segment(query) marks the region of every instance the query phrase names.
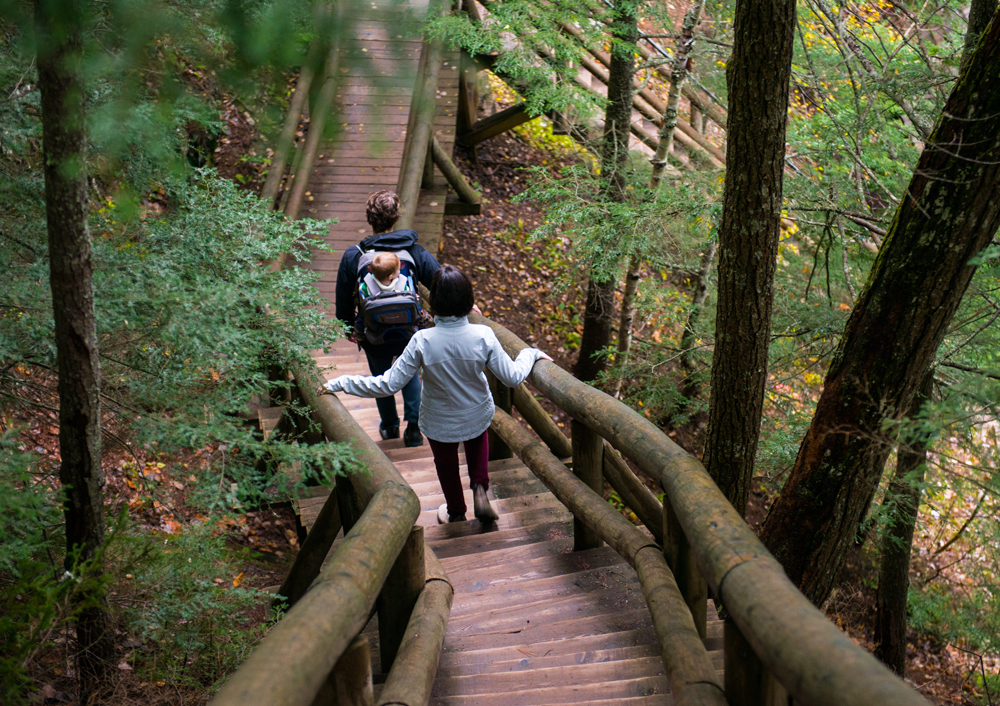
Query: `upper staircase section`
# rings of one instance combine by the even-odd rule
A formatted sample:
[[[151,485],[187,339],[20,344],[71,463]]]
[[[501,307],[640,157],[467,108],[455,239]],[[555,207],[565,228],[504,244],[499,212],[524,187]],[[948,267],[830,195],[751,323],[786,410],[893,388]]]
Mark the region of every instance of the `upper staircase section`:
[[[378,190],[400,191],[401,168],[417,83],[421,76],[421,55],[429,49],[416,31],[417,23],[403,21],[405,11],[421,12],[424,8],[382,1],[353,4],[348,13],[357,15],[344,19],[354,27],[354,35],[340,39],[330,68],[335,92],[326,117],[328,138],[320,142],[298,215],[318,219],[337,219],[325,238],[333,252],[316,252],[311,262],[298,264],[321,274],[317,287],[333,309],[336,274],[344,250],[373,233],[364,216],[367,197]],[[442,51],[437,76],[432,132],[443,149],[450,155],[455,141],[459,72],[457,51]],[[421,191],[412,227],[419,233],[419,242],[433,254],[439,250],[448,183],[442,175],[434,174]]]

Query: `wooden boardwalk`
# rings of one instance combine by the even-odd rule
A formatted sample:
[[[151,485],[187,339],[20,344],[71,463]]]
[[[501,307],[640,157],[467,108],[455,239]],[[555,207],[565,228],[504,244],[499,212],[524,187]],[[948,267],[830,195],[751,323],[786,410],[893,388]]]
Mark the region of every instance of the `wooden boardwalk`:
[[[339,222],[331,227],[325,240],[335,252],[315,254],[312,262],[301,265],[321,273],[317,288],[328,299],[332,312],[336,274],[343,251],[373,233],[365,218],[365,205],[369,195],[381,189],[396,190],[416,74],[421,51],[421,40],[400,20],[399,4],[380,1],[356,5],[361,15],[352,19],[353,36],[342,40],[338,54],[337,72],[339,80],[331,118],[338,131],[320,148],[300,216],[315,218],[336,218]],[[454,146],[458,95],[458,52],[444,52],[439,75],[434,133],[448,153]],[[423,246],[434,254],[438,252],[443,222],[447,181],[437,172],[434,188],[422,190],[414,225]]]
[[[455,597],[431,702],[442,705],[475,704],[505,706],[610,702],[633,705],[669,703],[668,688],[656,635],[634,571],[609,547],[573,553],[572,516],[517,459],[492,462],[490,494],[501,518],[492,527],[475,520],[438,526],[435,511],[444,502],[428,445],[404,449],[400,440],[378,442],[419,496],[426,540],[442,562],[454,586]],[[365,201],[373,191],[396,188],[421,44],[418,37],[400,35],[384,4],[370,3],[370,14],[355,18],[356,34],[341,45],[338,69],[341,75],[335,106],[338,134],[320,150],[301,216],[339,219],[326,238],[334,253],[319,253],[308,267],[323,274],[317,285],[332,307],[337,269],[342,252],[372,232],[365,220]],[[457,53],[445,52],[440,74],[434,133],[447,152],[454,144],[458,90]],[[447,182],[438,173],[434,189],[422,190],[415,226],[423,246],[436,255],[442,227]],[[369,373],[365,356],[350,341],[338,341],[329,355],[316,356],[328,376]],[[378,441],[378,415],[374,401],[339,395],[366,433]],[[326,497],[321,493],[299,501],[300,519],[310,529]],[[365,631],[372,643],[376,683],[380,672],[376,616]],[[712,611],[709,629],[710,649],[721,650],[721,625]],[[472,495],[465,489],[471,518]],[[469,483],[461,454],[463,481]],[[721,670],[721,652],[714,653]]]
[[[671,703],[656,635],[634,571],[609,547],[573,553],[572,516],[517,459],[494,461],[490,465],[491,496],[501,519],[493,526],[484,526],[477,520],[438,526],[435,509],[444,502],[428,445],[405,449],[399,440],[377,441],[420,497],[425,538],[443,564],[456,590],[431,704],[500,706],[612,702],[631,705]],[[341,340],[328,355],[316,358],[329,377],[341,374],[367,374],[366,360],[353,344]],[[340,399],[371,438],[378,440],[378,416],[374,401],[339,394]],[[722,668],[722,626],[709,603],[708,646],[720,672]],[[325,498],[317,497],[301,501],[303,523],[310,527]],[[379,673],[376,617],[365,632],[373,644],[374,671]],[[471,517],[472,498],[463,454],[461,470]]]

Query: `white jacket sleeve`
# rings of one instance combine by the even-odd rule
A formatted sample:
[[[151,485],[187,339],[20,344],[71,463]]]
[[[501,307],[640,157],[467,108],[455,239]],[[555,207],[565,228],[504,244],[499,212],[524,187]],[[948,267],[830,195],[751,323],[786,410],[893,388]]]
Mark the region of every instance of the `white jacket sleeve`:
[[[384,397],[392,395],[399,391],[418,372],[421,362],[415,336],[410,341],[402,353],[396,360],[388,371],[378,376],[346,375],[334,379],[326,383],[326,387],[332,392],[342,391],[355,396],[371,398]]]
[[[490,352],[486,367],[505,385],[509,387],[515,387],[523,382],[530,373],[535,362],[542,357],[543,352],[535,348],[526,348],[520,351],[516,360],[512,360],[502,347],[499,341],[491,332]]]

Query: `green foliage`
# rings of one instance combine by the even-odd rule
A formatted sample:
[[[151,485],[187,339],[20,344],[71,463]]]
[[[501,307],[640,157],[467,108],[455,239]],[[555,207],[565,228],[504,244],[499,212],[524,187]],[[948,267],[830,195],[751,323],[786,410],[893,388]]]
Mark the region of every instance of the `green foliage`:
[[[59,623],[60,608],[66,604],[65,587],[55,580],[63,572],[52,556],[61,552],[58,540],[61,535],[57,528],[61,519],[49,479],[37,477],[31,473],[32,456],[19,448],[15,432],[8,430],[0,434],[0,571],[0,642],[5,646],[0,652],[0,699],[5,703],[16,703],[27,677],[24,666],[45,636],[51,633]]]
[[[589,16],[601,13],[602,5],[598,0],[587,0],[582,3],[539,3],[528,0],[513,0],[500,3],[490,3],[488,16],[479,24],[464,14],[453,14],[442,17],[431,23],[428,29],[431,36],[442,38],[465,49],[474,56],[478,54],[498,54],[492,70],[517,89],[524,98],[531,113],[537,115],[553,110],[570,112],[575,120],[595,115],[604,105],[592,93],[576,86],[573,80],[581,54],[586,51],[576,40],[561,30],[561,23],[577,24],[586,35],[586,42],[598,45],[603,42],[601,25],[590,20]]]
[[[340,335],[321,313],[313,274],[299,267],[272,273],[266,265],[283,253],[306,262],[328,224],[309,221],[290,223],[209,169],[193,170],[191,164],[211,153],[211,140],[225,129],[219,99],[260,107],[255,117],[267,125],[277,86],[285,87],[287,67],[301,61],[306,42],[317,30],[305,3],[159,3],[126,1],[94,6],[86,36],[87,123],[95,297],[105,417],[105,448],[125,447],[127,453],[146,456],[212,446],[218,457],[189,484],[192,501],[207,510],[261,503],[277,462],[301,462],[305,480],[329,482],[353,460],[340,445],[297,446],[276,435],[264,443],[243,420],[253,399],[288,386],[268,373],[308,359]],[[258,636],[264,596],[231,584],[248,557],[233,554],[209,524],[166,537],[123,521],[107,548],[112,574],[96,580],[115,580],[111,614],[144,645],[125,659],[146,678],[210,685],[239,663]],[[0,410],[4,427],[12,416],[39,414],[53,402],[55,360],[48,268],[40,121],[30,6],[5,1],[0,26],[0,240]],[[24,697],[33,661],[63,634],[92,588],[78,583],[86,568],[74,566],[65,574],[63,520],[54,469],[40,453],[28,452],[11,432],[0,437],[0,700],[11,704]],[[162,499],[154,481],[148,481],[139,502]],[[257,63],[260,42],[269,61]]]
[[[246,657],[251,648],[267,630],[269,623],[254,627],[260,621],[256,614],[267,609],[270,598],[263,590],[241,587],[242,571],[248,560],[248,551],[237,552],[230,550],[212,522],[206,520],[172,536],[155,533],[134,526],[119,534],[109,553],[109,571],[115,575],[118,590],[111,600],[132,647],[124,659],[142,680],[166,681],[175,686],[211,686],[233,671]]]

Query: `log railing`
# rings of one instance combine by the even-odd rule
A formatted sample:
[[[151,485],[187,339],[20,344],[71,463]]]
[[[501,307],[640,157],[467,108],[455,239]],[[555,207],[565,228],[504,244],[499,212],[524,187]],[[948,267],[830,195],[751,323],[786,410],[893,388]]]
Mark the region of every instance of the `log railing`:
[[[350,444],[363,470],[338,481],[322,509],[282,589],[290,609],[213,700],[212,706],[306,706],[325,700],[341,704],[372,703],[371,670],[366,639],[356,639],[376,609],[379,615],[379,633],[383,670],[390,668],[378,705],[422,706],[429,699],[453,597],[453,589],[439,561],[425,544],[422,528],[413,526],[420,512],[419,500],[385,454],[361,428],[336,397],[315,393],[322,379],[316,367],[293,366],[298,395],[311,410],[328,440]],[[323,563],[342,522],[345,538],[323,567]]]
[[[682,703],[722,703],[718,681],[704,671],[703,648],[691,642],[692,634],[704,637],[708,586],[725,610],[725,699],[730,704],[779,704],[793,698],[797,703],[827,706],[928,704],[923,698],[828,620],[786,577],[783,570],[724,496],[699,461],[670,440],[660,429],[619,401],[579,381],[551,362],[539,361],[529,377],[530,384],[574,419],[574,451],[582,450],[590,469],[575,469],[579,478],[570,475],[556,457],[565,453],[565,437],[560,441],[544,421],[534,428],[550,447],[551,453],[500,410],[492,428],[574,514],[577,524],[585,527],[585,544],[595,534],[615,548],[637,571],[660,640],[671,689]],[[604,440],[660,483],[666,492],[663,508],[663,565],[653,558],[655,544],[627,521],[612,518],[602,497],[593,491],[598,464],[609,456],[598,452]],[[469,318],[492,328],[509,354],[514,356],[527,345],[508,330],[474,313]],[[527,419],[538,418],[537,410],[521,414]],[[525,403],[526,390],[514,396]],[[686,647],[679,651],[673,643],[680,640]],[[615,473],[632,473],[619,467]]]

